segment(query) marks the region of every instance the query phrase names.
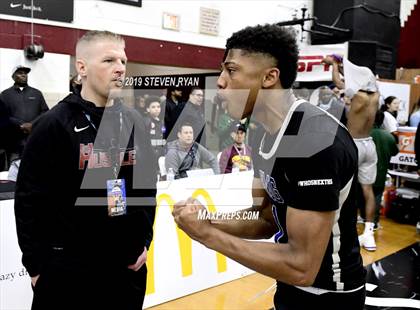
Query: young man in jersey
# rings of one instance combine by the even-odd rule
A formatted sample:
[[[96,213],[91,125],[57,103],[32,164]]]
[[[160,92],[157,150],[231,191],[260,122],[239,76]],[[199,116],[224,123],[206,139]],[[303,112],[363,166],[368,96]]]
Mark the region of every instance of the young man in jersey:
[[[34,293],[32,309],[141,309],[146,288],[146,265],[147,251],[152,239],[152,231],[155,209],[156,159],[153,155],[148,134],[142,117],[132,109],[127,108],[118,100],[123,84],[127,60],[124,41],[121,36],[107,31],[88,31],[78,42],[76,48],[76,69],[82,80],[81,92],[70,94],[44,115],[34,124],[32,133],[24,152],[17,181],[15,200],[15,211],[19,244],[23,253],[22,261],[31,277]]]
[[[302,100],[297,100],[290,89],[297,75],[298,51],[294,35],[288,30],[276,25],[259,25],[246,28],[233,34],[228,40],[218,83],[220,94],[227,102],[228,113],[238,119],[252,115],[263,125],[266,132],[254,157],[254,170],[264,191],[258,191],[254,186],[253,197],[262,196],[262,204],[254,206],[250,210],[259,210],[260,217],[257,221],[228,220],[206,221],[197,219],[198,213],[206,210],[199,202],[191,198],[180,202],[175,207],[173,213],[176,223],[192,238],[248,267],[277,280],[277,291],[274,298],[275,309],[363,309],[365,297],[365,277],[356,230],[356,210],[353,187],[357,170],[357,149],[347,129],[322,110]],[[276,243],[254,242],[247,240],[273,237]]]

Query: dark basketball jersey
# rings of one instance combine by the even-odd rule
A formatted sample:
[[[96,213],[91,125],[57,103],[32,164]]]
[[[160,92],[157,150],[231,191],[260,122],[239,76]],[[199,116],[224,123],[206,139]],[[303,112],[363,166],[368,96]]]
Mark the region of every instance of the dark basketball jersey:
[[[255,176],[260,178],[272,204],[272,210],[274,218],[278,227],[278,231],[275,235],[275,242],[282,243],[288,243],[286,214],[288,208],[317,211],[335,211],[335,219],[327,249],[315,281],[312,288],[301,288],[310,292],[313,287],[331,291],[350,291],[362,287],[365,282],[365,274],[361,258],[356,227],[356,210],[353,183],[357,181],[357,172],[358,160],[357,149],[347,129],[320,109],[300,99],[294,103],[285,120],[279,132],[272,136],[267,133],[262,139],[259,151],[254,160],[254,166]],[[284,287],[285,283],[278,283],[278,287]]]

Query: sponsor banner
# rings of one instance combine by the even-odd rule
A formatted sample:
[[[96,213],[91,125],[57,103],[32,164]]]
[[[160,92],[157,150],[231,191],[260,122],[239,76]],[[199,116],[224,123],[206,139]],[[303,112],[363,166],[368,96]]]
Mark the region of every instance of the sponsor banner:
[[[2,0],[0,3],[0,14],[12,15],[17,16],[27,17],[31,18],[31,12],[33,9],[33,17],[39,19],[44,19],[62,22],[72,23],[73,17],[74,1],[72,0],[59,1],[43,0],[33,0],[33,8],[31,4],[31,0]]]
[[[347,43],[342,44],[320,45],[304,45],[300,46],[297,81],[302,82],[332,81],[332,69],[329,65],[325,65],[321,63],[322,60],[325,56],[335,54],[341,55],[345,57],[347,56]]]
[[[396,164],[400,164],[412,166],[417,166],[415,158],[414,143],[415,143],[416,127],[398,127],[398,135],[399,145],[398,143],[399,152],[397,155],[391,158],[390,162]]]

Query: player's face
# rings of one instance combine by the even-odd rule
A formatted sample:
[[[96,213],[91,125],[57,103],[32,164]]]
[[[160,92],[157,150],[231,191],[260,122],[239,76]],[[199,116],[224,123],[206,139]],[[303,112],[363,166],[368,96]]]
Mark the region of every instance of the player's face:
[[[180,132],[178,132],[178,137],[180,141],[183,145],[191,145],[193,142],[193,128],[190,126],[182,126],[182,128]]]
[[[233,118],[240,119],[250,116],[253,110],[258,93],[262,86],[265,72],[267,68],[267,63],[262,54],[254,53],[245,53],[239,49],[230,49],[222,65],[220,75],[217,82],[219,90],[219,94],[227,103],[227,109],[229,113]]]
[[[161,111],[161,107],[159,102],[151,102],[149,106],[148,111],[150,115],[151,116],[155,118],[159,116]]]
[[[89,46],[88,56],[86,60],[86,82],[83,86],[83,88],[88,87],[89,91],[106,102],[110,95],[118,94],[122,88],[126,70],[127,57],[124,50],[124,46],[123,42],[111,40],[98,40],[92,42]]]

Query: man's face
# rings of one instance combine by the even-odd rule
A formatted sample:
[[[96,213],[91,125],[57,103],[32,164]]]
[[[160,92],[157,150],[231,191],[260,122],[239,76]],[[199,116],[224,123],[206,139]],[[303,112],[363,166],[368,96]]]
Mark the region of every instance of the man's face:
[[[245,136],[246,136],[245,132],[244,132],[241,130],[237,130],[234,136],[234,140],[236,144],[240,145],[241,144],[245,141]]]
[[[217,82],[219,90],[219,94],[227,103],[227,109],[229,113],[233,118],[240,119],[250,116],[254,108],[258,93],[262,86],[266,70],[271,67],[275,66],[274,60],[259,53],[248,53],[238,49],[230,49],[222,65],[221,72]]]
[[[159,102],[151,102],[147,110],[151,117],[155,118],[159,116],[161,111],[161,107]]]
[[[28,75],[26,71],[22,70],[16,70],[14,74],[13,73],[13,78],[16,84],[21,85],[21,84],[25,84],[27,83],[27,79]]]
[[[179,90],[177,89],[172,91],[172,96],[174,96],[177,100],[178,98],[178,100],[182,98],[182,90]]]
[[[203,91],[199,89],[196,89],[191,92],[189,100],[195,105],[201,105],[203,102],[204,97],[203,95]]]
[[[324,104],[327,104],[329,102],[333,95],[333,93],[330,89],[326,88],[323,88],[319,90],[319,101]]]
[[[83,78],[83,75],[86,79],[83,84],[82,89],[102,101],[107,101],[110,96],[118,95],[123,87],[126,68],[127,58],[124,49],[125,48],[123,42],[111,40],[97,40],[92,42],[86,47],[84,72],[78,72]]]
[[[193,132],[193,128],[190,126],[182,126],[181,130],[182,131],[178,132],[178,138],[182,145],[188,146],[192,144],[194,140]]]

